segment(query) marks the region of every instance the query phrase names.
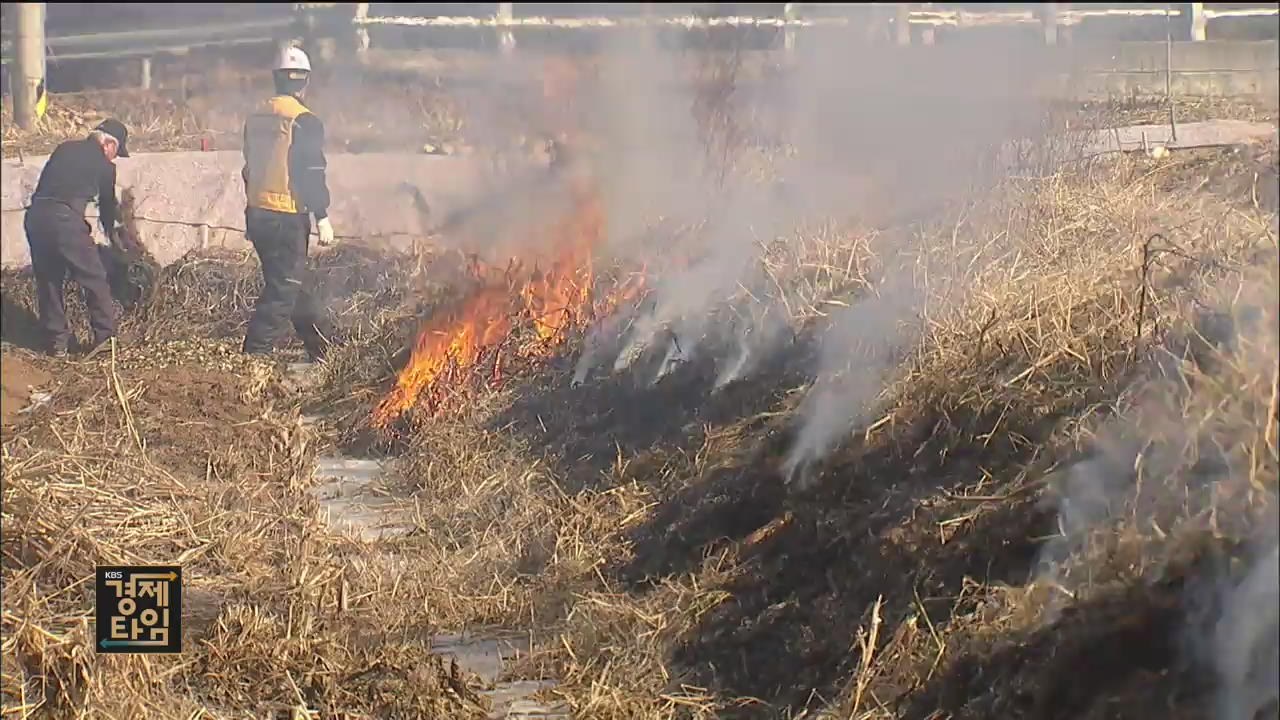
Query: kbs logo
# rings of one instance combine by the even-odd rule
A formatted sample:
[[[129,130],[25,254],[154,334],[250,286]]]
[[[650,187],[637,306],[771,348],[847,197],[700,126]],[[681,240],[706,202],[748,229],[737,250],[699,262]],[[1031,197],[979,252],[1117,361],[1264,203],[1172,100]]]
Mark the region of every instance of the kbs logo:
[[[181,625],[181,568],[176,566],[99,566],[96,570],[96,648],[99,653],[180,653],[182,640]]]

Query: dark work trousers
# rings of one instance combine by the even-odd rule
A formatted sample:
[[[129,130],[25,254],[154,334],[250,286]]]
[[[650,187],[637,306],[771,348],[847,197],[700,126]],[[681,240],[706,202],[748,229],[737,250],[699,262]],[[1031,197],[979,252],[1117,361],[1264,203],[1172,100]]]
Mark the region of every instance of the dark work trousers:
[[[307,266],[310,220],[307,214],[283,213],[250,208],[246,212],[246,233],[261,262],[265,287],[257,302],[244,341],[243,352],[255,354],[269,354],[285,330],[286,321],[290,320],[312,359],[322,358],[333,337],[333,328],[310,288],[312,278]]]
[[[40,321],[50,350],[66,350],[71,336],[65,316],[64,282],[68,274],[84,292],[95,347],[116,334],[115,308],[106,273],[97,247],[91,235],[91,228],[81,212],[62,202],[42,199],[34,201],[24,216],[24,227],[30,247]]]

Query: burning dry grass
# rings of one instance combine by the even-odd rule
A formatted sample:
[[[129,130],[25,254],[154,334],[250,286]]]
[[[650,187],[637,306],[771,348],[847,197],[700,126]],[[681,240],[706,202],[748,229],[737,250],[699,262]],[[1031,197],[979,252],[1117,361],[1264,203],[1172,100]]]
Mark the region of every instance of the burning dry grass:
[[[534,626],[545,650],[528,663],[562,682],[556,692],[586,717],[770,716],[826,707],[838,717],[921,717],[945,707],[958,716],[1081,717],[1095,711],[1086,701],[1061,705],[1061,671],[1023,671],[1012,648],[1025,641],[1077,658],[1134,642],[1154,643],[1147,653],[1077,679],[1138,713],[1169,687],[1131,673],[1135,667],[1172,668],[1177,663],[1171,642],[1185,616],[1157,601],[1185,571],[1164,539],[1197,536],[1207,506],[1180,491],[1203,448],[1221,446],[1240,454],[1215,490],[1235,499],[1236,539],[1248,536],[1275,507],[1274,391],[1274,334],[1274,308],[1219,289],[1236,285],[1275,294],[1274,217],[1252,204],[1170,186],[1185,158],[1161,165],[1123,159],[1036,181],[1019,181],[968,209],[962,222],[918,229],[910,246],[936,298],[922,338],[882,397],[883,419],[869,422],[832,462],[813,491],[787,496],[770,469],[795,396],[762,394],[716,425],[696,423],[676,445],[638,446],[600,400],[643,415],[646,398],[617,390],[571,395],[554,379],[537,412],[509,415],[502,395],[451,420],[422,425],[399,462],[404,484],[437,501],[421,523],[449,588],[469,588],[460,600],[436,600],[450,617]],[[1133,543],[1128,552],[1094,542],[1049,563],[1060,572],[1072,562],[1089,571],[1074,585],[1034,572],[1054,511],[1036,506],[1081,453],[1098,454],[1114,417],[1152,444],[1161,431],[1133,401],[1137,390],[1182,399],[1162,410],[1164,421],[1200,438],[1164,461],[1165,488],[1139,481],[1139,497],[1115,496],[1144,510],[1112,515],[1089,532]],[[867,232],[828,232],[811,238],[803,263],[770,254],[768,269],[797,331],[822,322],[830,303],[855,303],[877,270]],[[1205,330],[1191,319],[1206,304],[1231,317],[1253,314],[1257,350],[1186,341]],[[671,380],[686,394],[707,392],[707,370],[691,367]],[[1154,521],[1144,493],[1180,501]],[[669,405],[656,421],[675,425],[694,419]],[[1209,355],[1168,365],[1193,344]],[[591,446],[581,437],[600,433],[595,453],[570,454]],[[982,688],[970,683],[976,667],[988,667]],[[1192,713],[1204,694],[1178,701]],[[759,391],[775,376],[745,381]],[[1166,395],[1158,389],[1171,381],[1183,390]],[[590,486],[566,480],[596,473]],[[1077,608],[1055,623],[1052,610]]]
[[[734,308],[780,306],[794,340],[781,351],[795,356],[835,308],[860,301],[883,272],[890,240],[933,297],[919,339],[879,399],[878,414],[845,441],[808,490],[786,489],[776,471],[802,387],[789,363],[762,366],[709,397],[718,368],[691,362],[654,386],[616,378],[573,389],[556,354],[450,413],[415,425],[399,440],[393,482],[414,510],[413,535],[372,545],[334,539],[317,522],[306,469],[319,441],[297,427],[291,399],[221,424],[229,434],[192,452],[154,448],[190,397],[168,404],[162,379],[132,375],[127,357],[79,378],[5,444],[5,625],[6,709],[43,703],[56,716],[103,707],[136,716],[180,696],[179,711],[247,709],[266,698],[321,707],[457,717],[475,707],[462,680],[426,656],[424,639],[433,628],[496,625],[529,631],[536,650],[517,671],[558,680],[552,693],[589,718],[791,717],[1037,717],[1144,716],[1158,706],[1199,718],[1210,686],[1184,684],[1172,638],[1196,623],[1172,598],[1205,581],[1201,558],[1230,554],[1275,512],[1276,459],[1275,218],[1247,192],[1221,198],[1178,178],[1209,160],[1176,156],[1165,164],[1117,157],[1039,180],[1015,180],[946,221],[905,228],[820,227],[763,248],[762,283],[725,300]],[[335,353],[309,403],[326,408],[354,441],[412,351],[403,344],[448,287],[414,288],[409,263],[372,264],[355,249],[323,261],[352,341]],[[89,568],[96,562],[171,562],[190,567],[193,652],[178,659],[105,658],[88,653]],[[251,263],[193,257],[165,271],[151,305],[136,312],[131,332],[153,344],[194,332],[232,339],[256,291]],[[227,381],[261,408],[270,382]],[[7,307],[16,286],[5,277]]]
[[[599,244],[604,228],[600,201],[593,189],[584,186],[572,188],[573,197],[565,219],[535,233],[544,235],[553,242],[528,237],[525,242],[534,247],[555,247],[558,254],[536,260],[527,268],[525,258],[513,258],[502,271],[473,258],[468,274],[475,285],[453,310],[435,312],[420,330],[408,363],[400,374],[395,391],[374,412],[374,424],[382,428],[418,403],[425,392],[424,404],[437,411],[449,401],[443,394],[465,385],[473,369],[483,361],[493,383],[502,380],[504,360],[526,360],[554,353],[594,318],[591,296],[593,288],[592,249]],[[525,315],[533,331],[531,339],[515,341],[510,353],[503,353],[512,340],[516,315]]]

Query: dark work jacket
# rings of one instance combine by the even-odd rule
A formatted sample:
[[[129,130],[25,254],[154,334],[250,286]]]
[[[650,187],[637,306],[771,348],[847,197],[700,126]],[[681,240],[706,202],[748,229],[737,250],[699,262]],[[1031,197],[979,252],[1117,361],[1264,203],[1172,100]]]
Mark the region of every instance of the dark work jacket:
[[[44,166],[32,198],[33,204],[40,200],[51,200],[69,205],[76,213],[83,215],[88,202],[96,200],[103,229],[110,235],[118,217],[118,205],[115,193],[116,177],[116,166],[105,155],[100,145],[91,138],[64,142],[58,145]]]

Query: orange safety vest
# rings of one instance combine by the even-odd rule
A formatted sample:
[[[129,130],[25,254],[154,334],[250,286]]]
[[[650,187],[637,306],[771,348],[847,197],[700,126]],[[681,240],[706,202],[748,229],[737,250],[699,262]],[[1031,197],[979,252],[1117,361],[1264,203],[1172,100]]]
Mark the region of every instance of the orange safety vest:
[[[247,169],[247,198],[249,207],[288,213],[300,213],[304,207],[294,190],[289,173],[289,150],[292,142],[294,122],[297,117],[310,111],[293,96],[281,95],[270,98],[259,111],[249,116],[245,124],[244,151]]]

